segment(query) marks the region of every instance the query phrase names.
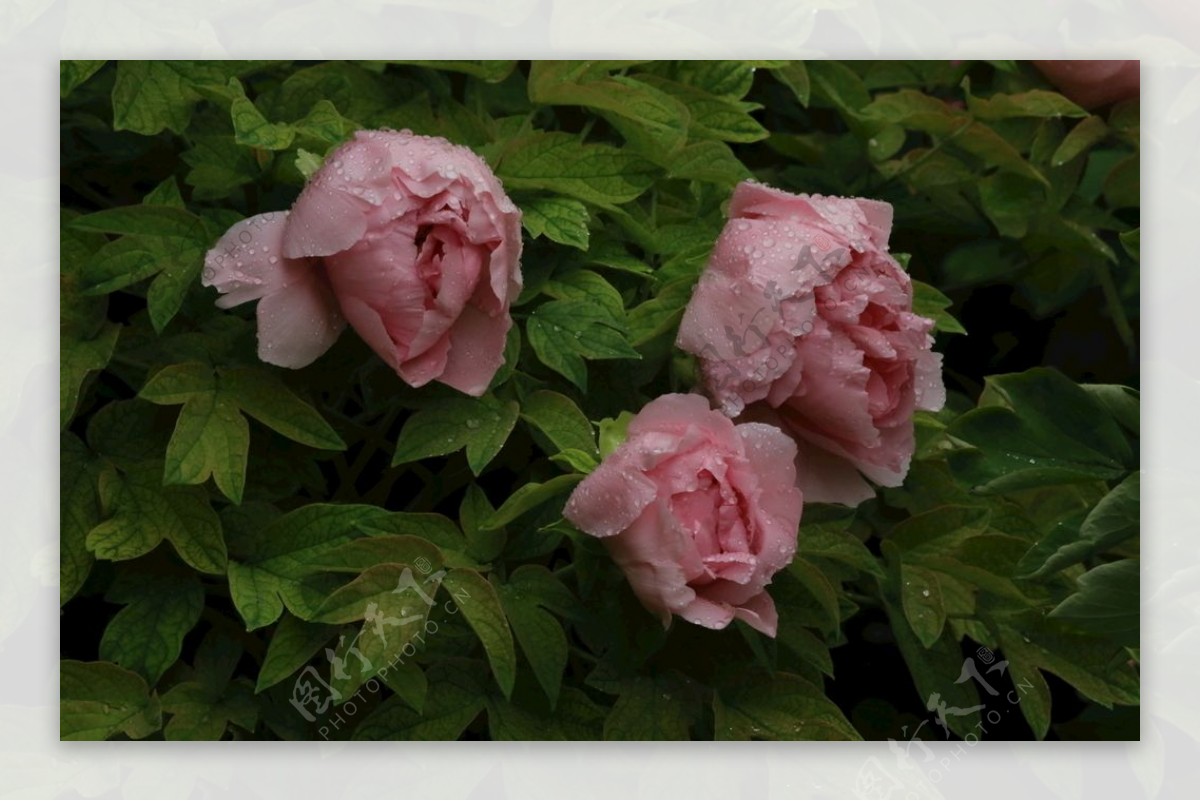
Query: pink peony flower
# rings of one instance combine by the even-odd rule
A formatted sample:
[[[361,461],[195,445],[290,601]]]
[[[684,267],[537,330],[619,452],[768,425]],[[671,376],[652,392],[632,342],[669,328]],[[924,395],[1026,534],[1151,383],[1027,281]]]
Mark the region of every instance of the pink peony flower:
[[[520,291],[521,216],[487,165],[473,152],[440,138],[417,136],[407,131],[361,131],[330,155],[297,199],[290,213],[264,213],[235,224],[208,254],[202,282],[224,294],[217,304],[225,309],[256,298],[260,359],[283,367],[300,368],[314,361],[332,345],[347,322],[408,383],[417,388],[435,379],[471,395],[481,396],[502,363],[506,335],[512,324],[508,306]]]
[[[727,415],[776,422],[799,439],[801,488],[806,500],[854,504],[874,494],[860,473],[885,486],[898,486],[906,475],[914,446],[913,410],[938,410],[944,403],[940,355],[931,352],[933,322],[912,313],[912,282],[886,250],[891,226],[891,206],[877,201],[791,194],[752,182],[742,182],[734,192],[726,224],[682,320],[677,344],[698,358],[705,389]]]
[[[1140,92],[1140,62],[1135,60],[1119,61],[1087,60],[1051,60],[1032,62],[1061,93],[1081,106],[1091,109],[1117,101],[1138,97]]]
[[[668,394],[649,402],[629,424],[627,440],[574,490],[563,513],[580,530],[603,539],[641,602],[667,625],[672,614],[708,628],[721,629],[737,618],[772,637],[778,624],[775,606],[765,589],[774,574],[793,560],[803,499],[795,484],[795,443],[779,429],[759,423],[736,424],[710,408],[706,399],[698,395]]]

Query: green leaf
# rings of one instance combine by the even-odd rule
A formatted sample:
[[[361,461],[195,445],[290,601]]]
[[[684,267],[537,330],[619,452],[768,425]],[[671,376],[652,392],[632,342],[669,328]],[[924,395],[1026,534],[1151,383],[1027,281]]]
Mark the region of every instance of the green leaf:
[[[650,298],[629,311],[628,318],[630,338],[633,345],[640,347],[662,335],[673,332],[683,314],[695,286],[695,280],[689,277],[674,281],[661,288],[656,296]]]
[[[425,674],[417,663],[409,660],[401,659],[394,664],[389,664],[379,669],[378,675],[393,692],[416,712],[420,713],[424,711],[424,707],[428,694],[428,681]]]
[[[944,101],[914,90],[906,89],[878,96],[862,110],[864,115],[879,122],[899,124],[909,129],[921,131],[937,137],[943,137],[944,141],[983,160],[985,164],[1018,173],[1046,185],[1046,178],[1024,159],[1018,150],[989,126],[975,120],[968,114],[950,106]]]
[[[1056,92],[1036,89],[1014,94],[997,93],[988,98],[975,97],[970,94],[969,81],[965,80],[967,106],[970,112],[980,120],[991,121],[1020,117],[1056,118],[1061,117],[1085,117],[1089,114],[1081,107]]]
[[[590,422],[576,404],[569,398],[556,392],[542,390],[532,394],[526,399],[521,411],[521,417],[538,429],[561,451],[575,449],[594,457],[599,455],[595,435]]]
[[[160,59],[144,61],[118,61],[116,71],[116,78],[112,93],[113,127],[116,131],[127,130],[146,135],[154,135],[166,129],[182,135],[189,125],[194,107],[202,97],[199,88],[224,90],[230,76],[248,73],[262,66],[263,62],[243,61],[189,61]]]
[[[788,572],[795,577],[818,603],[823,614],[822,629],[831,632],[838,629],[841,617],[837,591],[826,575],[818,566],[801,558],[797,558],[788,566]]]
[[[1118,237],[1127,254],[1136,261],[1140,260],[1140,228],[1121,233]]]
[[[908,564],[902,564],[900,569],[902,606],[907,619],[917,637],[926,648],[931,647],[940,637],[946,621],[946,613],[937,574],[919,566]]]
[[[1049,618],[1066,623],[1076,628],[1117,642],[1125,646],[1137,647],[1140,635],[1140,562],[1136,559],[1126,559],[1101,565],[1085,573],[1078,580],[1078,590],[1064,600],[1050,612]]]
[[[259,164],[255,161],[252,150],[239,146],[230,135],[207,135],[201,134],[190,137],[192,148],[181,153],[182,160],[192,168],[185,177],[185,182],[194,188],[193,199],[199,200],[223,198],[240,187],[256,180],[261,171]]]
[[[401,646],[408,641],[424,621],[425,613],[413,619],[413,612],[426,612],[443,576],[436,574],[425,576],[414,570],[409,564],[385,563],[366,568],[359,576],[329,595],[316,610],[312,617],[314,622],[344,624],[362,620],[373,614],[370,607],[377,607],[381,615],[401,615],[393,625],[400,629],[396,638]],[[411,623],[418,623],[415,628],[409,628]]]
[[[310,504],[294,510],[273,521],[247,543],[248,549],[239,561],[230,561],[228,570],[232,600],[251,631],[277,620],[285,606],[294,614],[302,618],[312,618],[338,582],[329,587],[313,581],[311,567],[340,545],[360,535],[360,526],[386,519],[390,513],[378,507],[362,505]]]
[[[104,740],[120,732],[133,739],[143,739],[161,727],[161,710],[159,699],[151,693],[144,679],[135,673],[106,662],[83,662],[63,659],[60,663],[60,739],[65,740]]]
[[[729,146],[723,142],[711,141],[700,141],[692,143],[681,149],[666,160],[664,164],[670,177],[709,182],[725,187],[731,188],[738,182],[752,177],[752,173],[737,157]]]
[[[287,387],[264,371],[252,368],[236,368],[215,373],[209,366],[194,362],[168,366],[150,378],[140,394],[142,398],[161,405],[183,404],[166,453],[164,484],[202,484],[211,475],[222,492],[235,503],[241,503],[250,443],[249,425],[239,411],[245,411],[291,439],[316,447],[341,449],[346,446],[318,413],[292,393]]]
[[[944,553],[966,539],[979,535],[985,531],[991,515],[986,507],[976,506],[942,505],[918,513],[896,525],[888,535],[888,541],[908,560],[918,560],[928,555]]]
[[[101,60],[69,60],[65,59],[60,61],[60,99],[65,98],[74,90],[85,82],[108,62]]]
[[[158,237],[126,236],[108,243],[99,249],[83,268],[81,279],[84,293],[90,295],[106,294],[124,288],[154,275],[161,271],[171,249],[169,244],[172,240]]]
[[[336,636],[337,626],[307,622],[289,614],[285,614],[273,632],[257,678],[255,692],[259,693],[292,675],[301,668]]]
[[[1024,176],[1008,172],[999,172],[979,180],[978,187],[983,211],[993,223],[1002,236],[1019,239],[1026,236],[1032,216],[1040,213],[1040,202],[1043,196],[1042,186]]]
[[[782,69],[795,62],[777,61],[716,60],[690,60],[675,62],[673,74],[676,79],[716,95],[740,99],[750,91],[756,68]]]
[[[107,518],[88,533],[85,543],[98,559],[127,560],[148,553],[164,539],[169,540],[185,562],[203,573],[223,574],[226,567],[226,549],[222,534],[220,520],[209,504],[206,493],[198,487],[161,486],[161,468],[154,463],[136,466],[122,474],[111,468],[101,474],[99,484],[101,503]]]
[[[1091,636],[1083,636],[1042,615],[1039,610],[1013,617],[999,628],[1000,647],[1007,658],[1054,674],[1070,684],[1086,697],[1107,708],[1115,704],[1134,705],[1138,703],[1139,678],[1123,646]]]
[[[595,307],[597,311],[603,311],[610,322],[619,329],[623,324],[624,316],[624,301],[619,291],[607,280],[597,272],[583,269],[559,271],[541,287],[543,293],[557,300],[586,302]]]
[[[217,692],[197,682],[183,682],[173,687],[161,697],[163,710],[172,716],[164,727],[164,735],[167,740],[178,741],[210,741],[222,739],[230,723],[234,723],[251,733],[257,725],[258,711],[253,694],[247,682],[239,680],[230,683]]]
[[[211,475],[220,490],[235,503],[241,502],[246,475],[246,463],[250,444],[248,423],[231,400],[214,392],[194,396],[182,408],[166,454],[164,484],[202,484]]]
[[[151,283],[147,295],[148,310],[151,322],[156,332],[160,334],[180,310],[186,295],[197,287],[203,264],[204,247],[191,242],[188,246],[181,246],[171,257],[162,263],[162,269]]]
[[[564,133],[533,133],[508,144],[495,170],[508,190],[533,189],[554,192],[603,206],[625,203],[639,196],[652,185],[657,168],[650,162],[609,145],[583,144],[577,137]]]
[[[157,134],[165,128],[182,134],[190,122],[192,109],[200,97],[172,62],[160,60],[140,61],[123,61],[117,63],[116,81],[112,92],[113,130],[128,130],[147,135]]]
[[[795,615],[786,614],[780,617],[777,634],[778,641],[808,663],[817,668],[822,674],[832,677],[834,672],[834,665],[829,648],[824,641],[801,623]]]
[[[497,591],[489,582],[478,573],[472,570],[456,569],[445,574],[444,583],[455,604],[462,612],[482,643],[496,681],[506,698],[511,698],[516,672],[516,653],[512,634]]]
[[[312,406],[303,400],[268,370],[257,368],[235,368],[220,370],[220,386],[232,395],[239,408],[250,416],[289,439],[316,448],[328,450],[344,450],[347,446],[337,433]]]
[[[466,490],[460,509],[460,519],[467,543],[468,554],[485,563],[490,562],[501,554],[508,537],[502,529],[485,530],[482,525],[496,512],[483,490],[473,483]]]
[[[564,594],[569,604],[573,601],[569,592],[546,568],[535,565],[524,565],[513,572],[508,581],[500,587],[499,594],[505,613],[518,642],[540,684],[545,691],[553,708],[557,703],[568,658],[568,642],[562,626],[546,609],[561,606]]]
[[[1071,535],[1070,529],[1057,529],[1031,548],[1030,554],[1040,554],[1043,558],[1025,572],[1026,576],[1035,578],[1049,575],[1093,557],[1139,534],[1140,528],[1140,473],[1135,471],[1098,502],[1089,513],[1079,528],[1077,537],[1064,538],[1063,534]]]
[[[587,251],[589,244],[589,233],[588,229],[589,215],[587,208],[580,201],[559,197],[533,199],[522,205],[522,224],[534,239],[543,236],[554,242]]]
[[[193,574],[185,577],[137,577],[135,582],[115,587],[109,594],[108,601],[126,604],[109,622],[99,644],[99,658],[136,672],[146,679],[150,686],[155,685],[168,668],[179,659],[185,637],[198,622],[204,607],[204,591],[198,579]]]
[[[746,143],[760,141],[770,136],[767,131],[750,113],[762,109],[760,105],[741,101],[730,97],[712,93],[700,88],[654,76],[643,76],[642,80],[681,102],[685,107],[690,118],[687,130],[691,139]]]
[[[386,564],[414,565],[424,574],[442,568],[442,555],[439,549],[428,541],[417,536],[377,534],[371,536],[352,540],[336,547],[311,560],[307,566],[311,570],[358,573]]]
[[[1022,713],[1038,740],[1043,740],[1048,732],[1051,722],[1051,691],[1045,679],[1036,667],[1023,661],[1010,652],[1004,652],[1009,665],[1009,671],[1015,691],[1018,695]]]
[[[1050,162],[1053,166],[1061,166],[1084,153],[1095,144],[1104,139],[1108,132],[1107,126],[1101,117],[1092,114],[1074,126],[1052,155]]]
[[[428,694],[421,712],[416,712],[399,697],[387,699],[360,723],[353,733],[354,740],[408,740],[425,741],[458,739],[470,723],[484,710],[486,697],[473,675],[455,665],[442,664],[430,668]]]
[[[624,411],[614,418],[605,418],[598,423],[599,437],[598,443],[601,457],[605,458],[616,450],[628,438],[628,427],[635,415],[629,411]]]
[[[526,330],[530,344],[541,361],[570,380],[583,391],[587,391],[587,372],[584,357],[591,359],[640,359],[641,355],[629,343],[621,323],[613,321],[607,311],[593,303],[581,300],[555,300],[541,305],[529,317]]]
[[[234,77],[228,84],[228,88],[234,95],[230,108],[230,113],[235,135],[235,141],[240,145],[267,150],[285,150],[290,147],[295,137],[296,132],[293,126],[282,123],[270,123],[245,94],[241,83]]]
[[[74,335],[64,332],[60,341],[60,427],[64,429],[74,416],[84,381],[91,372],[104,369],[113,355],[121,328],[119,324],[105,322],[94,335],[86,337]]]
[[[801,677],[785,673],[778,673],[771,677],[716,694],[713,701],[715,737],[719,740],[858,740],[862,738],[835,704],[826,697],[821,689]]]
[[[632,740],[645,741],[690,740],[689,727],[692,717],[684,700],[676,688],[660,679],[639,676],[622,682],[619,697],[604,722],[603,736],[605,740]]]
[[[798,541],[798,554],[807,559],[814,557],[829,559],[847,564],[861,571],[879,576],[883,576],[883,570],[878,560],[860,539],[849,532],[834,525],[820,524],[807,524],[802,522]]]
[[[479,475],[503,447],[518,418],[519,406],[515,401],[503,402],[491,395],[478,398],[454,398],[414,413],[409,417],[400,433],[392,462],[393,466],[429,457],[449,454],[466,447],[468,464],[475,475]]]
[[[60,456],[60,510],[61,522],[60,545],[60,607],[78,592],[87,578],[94,560],[86,545],[87,534],[101,519],[97,485],[98,468],[93,462],[84,444],[73,433],[65,432],[61,435]]]
[[[70,225],[76,229],[117,235],[140,235],[181,239],[202,246],[208,244],[209,237],[203,219],[183,209],[168,205],[141,204],[103,210],[75,218]]]
[[[974,484],[976,491],[986,493],[1011,491],[1028,487],[1116,478],[1124,472],[1123,465],[1134,457],[1127,441],[1105,409],[1079,386],[1052,369],[1038,368],[1023,373],[989,377],[980,407],[957,418],[947,429],[948,434],[969,444],[976,449],[951,453],[950,462],[955,471]]]
[[[963,660],[959,643],[950,637],[944,635],[927,648],[915,636],[902,609],[901,591],[900,560],[898,551],[892,543],[884,540],[883,549],[889,568],[887,580],[882,583],[884,609],[888,617],[894,637],[907,666],[921,703],[929,710],[935,709],[939,703],[944,703],[947,708],[956,707],[966,713],[946,716],[948,727],[962,738],[981,720],[978,710],[965,712],[979,706],[978,690],[972,681],[959,682]]]
[[[965,334],[967,333],[960,323],[946,311],[953,302],[931,285],[912,280],[913,294],[912,313],[934,320],[936,330],[948,333]]]
[[[670,95],[639,79],[621,75],[605,75],[601,63],[536,60],[531,64],[528,82],[529,99],[536,104],[577,105],[592,109],[621,131],[630,144],[649,153],[671,152],[682,146],[687,138],[689,111],[684,104]]]
[[[443,570],[431,571],[440,565],[435,552],[427,546],[414,554],[412,549],[402,549],[408,553],[393,554],[390,559],[406,559],[405,563],[374,564],[366,569],[355,579],[329,595],[312,614],[313,620],[330,623],[347,623],[362,620],[360,633],[352,639],[339,640],[336,659],[343,663],[341,670],[335,671],[329,683],[342,695],[353,695],[359,686],[402,655],[412,655],[405,651],[423,632],[438,589],[445,574]],[[328,555],[335,564],[341,561],[337,554],[361,545],[373,544],[375,540],[360,540],[344,544]],[[420,543],[414,538],[406,538],[412,543]]]
[[[810,90],[810,82],[808,72],[803,61],[790,61],[785,66],[772,69],[772,74],[791,90],[800,104],[807,107],[809,102]]]
[[[320,156],[300,148],[297,152],[295,163],[297,169],[307,182],[320,168],[324,164],[324,159]]]
[[[543,483],[532,482],[522,485],[508,498],[494,514],[481,524],[481,530],[486,531],[498,529],[512,522],[522,515],[566,493],[585,477],[579,474],[560,475]]]

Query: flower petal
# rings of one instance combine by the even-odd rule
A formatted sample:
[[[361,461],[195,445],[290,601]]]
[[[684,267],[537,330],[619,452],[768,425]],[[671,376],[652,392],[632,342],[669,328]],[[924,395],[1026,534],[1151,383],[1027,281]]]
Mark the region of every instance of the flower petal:
[[[739,605],[735,611],[735,616],[757,630],[770,637],[776,637],[778,622],[778,613],[774,602],[767,592],[764,591]]]
[[[655,485],[638,471],[629,468],[627,455],[620,450],[605,460],[575,488],[564,507],[564,517],[581,530],[599,538],[612,537],[627,529],[655,499],[657,492]]]
[[[290,283],[301,280],[307,271],[313,269],[311,263],[282,258],[282,240],[288,214],[272,212],[249,217],[231,226],[212,249],[207,252],[202,277],[202,285],[215,287],[223,296],[216,301],[219,308],[229,308],[263,297]]]
[[[745,450],[751,471],[756,478],[760,494],[757,500],[758,543],[755,551],[762,563],[760,571],[765,579],[790,563],[795,554],[804,497],[796,483],[796,466],[797,446],[793,439],[777,427],[761,423],[748,422],[737,425],[737,432],[745,443]]]
[[[468,302],[449,334],[449,355],[443,371],[437,380],[469,395],[479,396],[484,393],[499,368],[503,364],[507,334],[513,322],[507,313],[494,316],[487,314]]]
[[[799,442],[797,461],[797,481],[806,503],[834,503],[853,507],[875,495],[875,491],[862,476],[851,461],[808,442]]]
[[[326,282],[319,275],[309,280],[298,282],[282,288],[260,300],[257,308],[258,338],[258,355],[262,361],[282,367],[301,368],[316,360],[332,346],[346,324],[335,299]]]

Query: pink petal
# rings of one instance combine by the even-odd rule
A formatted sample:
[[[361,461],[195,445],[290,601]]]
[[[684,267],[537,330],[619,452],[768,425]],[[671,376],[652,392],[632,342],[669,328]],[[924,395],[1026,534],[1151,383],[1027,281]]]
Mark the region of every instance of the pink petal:
[[[468,304],[450,331],[449,357],[438,380],[468,395],[479,396],[483,394],[503,362],[507,335],[512,324],[511,317],[506,313],[492,316]]]
[[[428,347],[418,355],[400,362],[396,368],[398,374],[405,382],[414,387],[420,387],[440,377],[443,373],[446,367],[451,345],[449,334],[444,334],[441,338]]]
[[[282,258],[282,238],[288,214],[271,212],[250,217],[231,226],[212,249],[207,252],[202,277],[202,285],[215,287],[223,295],[216,303],[221,308],[228,308],[266,296],[287,284],[302,280],[306,273],[314,269],[310,263]]]
[[[724,554],[715,554],[704,558],[704,563],[715,578],[739,584],[747,584],[756,573],[757,561],[755,557],[747,553],[726,553]]]
[[[778,614],[773,599],[764,591],[740,605],[735,611],[736,617],[767,636],[775,637],[777,632]]]
[[[929,411],[938,411],[943,408],[946,400],[946,392],[942,377],[942,355],[930,350],[923,350],[918,357],[915,366],[915,400],[917,408]]]
[[[645,508],[642,513],[622,534],[604,540],[613,558],[626,575],[632,589],[644,606],[667,624],[671,615],[686,607],[697,595],[688,582],[705,575],[707,571],[686,534],[677,527],[665,502],[658,500]]]
[[[342,311],[348,321],[358,335],[392,368],[396,369],[400,361],[400,356],[379,312],[359,298],[350,296],[340,296],[339,300]]]
[[[303,190],[291,212],[284,246],[286,255],[292,258],[329,256],[348,249],[361,239],[367,230],[368,220],[364,202],[325,183],[312,182]]]
[[[628,468],[628,457],[619,450],[606,459],[574,489],[564,509],[564,517],[581,530],[599,538],[612,537],[627,529],[657,497],[656,486],[639,472]]]
[[[733,608],[725,604],[719,604],[708,600],[701,595],[697,595],[693,600],[677,612],[679,616],[688,621],[706,628],[717,630],[724,629],[731,623],[735,616],[735,612]]]
[[[871,239],[875,246],[881,250],[886,250],[891,232],[893,217],[893,208],[891,204],[885,202],[867,199],[856,198],[855,202],[864,214]]]
[[[329,155],[325,163],[310,180],[293,206],[285,235],[285,255],[292,257],[324,257],[346,250],[360,240],[366,232],[373,207],[391,195],[391,159],[387,147],[376,132],[361,132]]]
[[[260,300],[257,308],[258,338],[258,355],[262,361],[283,367],[301,368],[316,360],[333,345],[346,323],[331,292],[323,279],[296,282],[278,290]]]
[[[770,576],[791,562],[795,553],[804,497],[796,484],[796,466],[797,446],[792,438],[776,427],[760,423],[749,422],[737,425],[738,433],[745,443],[745,452],[760,491],[757,502],[758,546],[756,550],[766,576]]]
[[[875,491],[864,479],[852,462],[810,443],[802,442],[798,446],[797,466],[798,484],[806,501],[812,503],[834,503],[854,507],[863,501],[875,496]]]
[[[692,426],[699,427],[723,441],[732,442],[734,434],[732,423],[712,411],[708,400],[703,395],[693,394],[672,393],[659,396],[642,408],[630,423],[628,431],[630,439],[637,435],[663,432],[682,433]]]
[[[803,361],[804,376],[795,394],[780,406],[780,413],[798,430],[820,433],[821,439],[852,443],[867,447],[877,444],[880,436],[868,408],[867,383],[872,372],[863,365],[863,354],[844,333],[819,321],[814,331],[797,342],[797,359]]]

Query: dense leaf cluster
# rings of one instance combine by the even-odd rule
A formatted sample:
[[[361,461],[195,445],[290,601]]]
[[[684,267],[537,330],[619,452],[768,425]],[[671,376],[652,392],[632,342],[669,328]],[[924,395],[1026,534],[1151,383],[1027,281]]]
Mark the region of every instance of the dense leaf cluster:
[[[1004,731],[1016,737],[1130,736],[1118,708],[1138,704],[1138,395],[1137,390],[1138,104],[1090,113],[1049,89],[1029,65],[1010,62],[68,62],[62,63],[61,381],[62,731],[63,738],[680,739],[906,738],[924,718],[923,737],[980,735],[986,709],[1020,707]],[[695,366],[672,347],[679,318],[724,220],[722,205],[737,182],[750,176],[788,190],[881,198],[895,205],[894,249],[909,252],[918,312],[936,319],[951,399],[942,413],[917,415],[918,447],[907,482],[856,509],[806,506],[796,561],[771,584],[781,623],[776,641],[739,625],[718,633],[676,622],[668,631],[641,608],[601,546],[562,520],[563,498],[620,438],[624,420],[654,395],[691,389]],[[524,291],[515,303],[505,363],[485,396],[473,400],[437,384],[410,390],[352,335],[303,371],[273,369],[256,359],[253,309],[218,310],[200,280],[204,252],[233,221],[287,207],[329,150],[362,127],[408,128],[473,147],[489,162],[525,215]]]

